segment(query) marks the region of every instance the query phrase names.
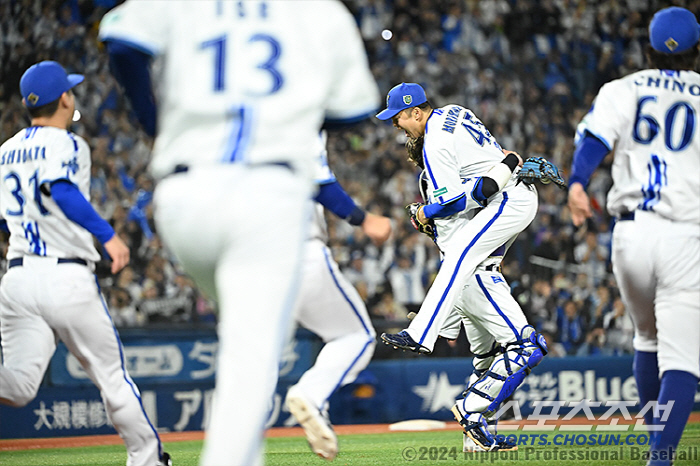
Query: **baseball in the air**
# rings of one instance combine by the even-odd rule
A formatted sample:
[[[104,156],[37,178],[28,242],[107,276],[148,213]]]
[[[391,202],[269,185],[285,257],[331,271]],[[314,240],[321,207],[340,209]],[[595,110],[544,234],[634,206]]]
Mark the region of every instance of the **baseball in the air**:
[[[391,39],[393,36],[393,34],[391,30],[385,29],[381,32],[381,37],[385,40],[387,41]]]
[[[79,121],[81,117],[81,113],[76,109],[74,112],[72,119],[73,122]]]

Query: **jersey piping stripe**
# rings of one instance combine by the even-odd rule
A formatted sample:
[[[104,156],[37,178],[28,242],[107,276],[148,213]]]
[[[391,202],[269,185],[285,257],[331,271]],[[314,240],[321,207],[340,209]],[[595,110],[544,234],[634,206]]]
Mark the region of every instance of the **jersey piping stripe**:
[[[448,293],[453,285],[462,263],[466,255],[478,240],[498,218],[501,215],[508,200],[508,196],[506,192],[503,192],[503,200],[500,205],[498,210],[493,217],[471,241],[465,249],[459,259],[448,284],[433,313],[429,322],[418,343],[423,344],[429,330],[433,324],[435,319],[445,300]]]
[[[365,344],[362,349],[342,375],[336,385],[326,398],[326,401],[341,385],[348,373],[355,365],[370,345],[374,340],[364,320],[357,310],[356,306],[352,302],[347,295],[336,278],[335,273],[330,261],[328,250],[324,246],[323,251],[327,267],[336,286],[350,306],[354,313],[360,321],[366,334],[370,337]]]
[[[242,105],[233,111],[237,114],[233,123],[233,129],[224,156],[224,161],[230,163],[243,161],[245,152],[249,141],[252,124],[252,118],[251,109]]]
[[[354,367],[357,362],[365,352],[370,345],[375,340],[372,338],[367,340],[367,341],[357,356],[346,370],[342,375],[336,385],[325,400],[327,402],[330,397],[340,386],[350,370]]]
[[[497,304],[486,288],[479,274],[475,274],[479,286],[488,300],[492,305],[498,314],[502,317],[513,332],[516,340],[520,339],[519,333],[515,327],[512,323],[502,311]]]
[[[426,170],[429,176],[435,190],[438,188],[436,180],[430,167],[430,164],[428,160],[427,153],[425,147],[423,149],[423,161],[425,166],[425,170]],[[428,124],[431,118],[428,118],[425,127],[425,134],[427,137],[428,129]],[[438,200],[442,204],[442,197],[439,197]]]
[[[125,361],[122,344],[119,338],[117,330],[113,323],[112,319],[107,306],[102,295],[100,286],[96,274],[95,276],[95,280],[97,287],[97,291],[104,310],[112,326],[112,327],[120,354],[120,362],[124,380],[125,380],[130,387],[134,395],[137,399],[142,412],[148,424],[153,432],[158,443],[158,452],[159,458],[162,457],[163,451],[161,441],[156,429],[154,427],[145,411],[140,395],[127,373],[125,366]]]
[[[326,263],[334,282],[336,286],[341,293],[352,309],[354,313],[360,321],[366,334],[371,335],[371,333],[364,320],[357,310],[356,306],[352,302],[347,295],[341,286],[336,277],[333,269],[331,265],[330,260],[329,254],[327,248],[324,248],[323,250]]]

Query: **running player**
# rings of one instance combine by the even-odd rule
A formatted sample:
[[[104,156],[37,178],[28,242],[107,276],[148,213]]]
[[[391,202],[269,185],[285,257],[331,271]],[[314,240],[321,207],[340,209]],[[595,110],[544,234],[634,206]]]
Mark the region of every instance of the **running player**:
[[[113,69],[144,126],[157,134],[149,170],[158,181],[154,194],[155,222],[165,244],[202,289],[217,299],[219,307],[218,337],[219,343],[216,389],[201,462],[205,466],[260,464],[261,440],[269,402],[273,395],[282,345],[292,322],[292,311],[299,283],[302,250],[312,206],[313,162],[322,149],[318,135],[323,124],[363,120],[377,108],[378,92],[354,18],[340,2],[266,1],[226,2],[218,1],[172,2],[154,1],[127,1],[104,16],[99,35],[106,43]],[[151,60],[161,65],[151,80]]]
[[[574,155],[569,192],[569,205],[574,223],[579,226],[592,214],[585,188],[593,172],[609,152],[614,151],[612,174],[614,184],[608,194],[607,210],[618,219],[613,232],[612,263],[623,300],[632,317],[635,327],[633,368],[642,407],[655,400],[662,405],[673,404],[670,413],[664,421],[649,410],[645,418],[653,437],[649,465],[670,465],[693,404],[700,373],[700,175],[700,75],[695,71],[698,66],[700,26],[696,17],[688,9],[671,7],[656,12],[649,26],[650,44],[647,50],[649,68],[608,83],[602,87],[583,123],[585,130]]]
[[[68,130],[75,112],[75,98],[71,89],[84,80],[83,75],[67,74],[58,62],[44,61],[30,67],[22,76],[20,86],[23,102],[31,117],[31,126],[20,131],[0,147],[0,215],[6,219],[9,230],[8,269],[0,284],[0,330],[4,361],[0,368],[0,402],[15,406],[24,406],[33,399],[56,347],[57,338],[64,342],[100,390],[107,414],[126,445],[129,466],[169,465],[169,455],[163,452],[158,434],[143,409],[139,391],[126,370],[122,347],[93,272],[100,255],[93,244],[93,235],[100,241],[112,260],[112,273],[118,273],[129,261],[129,250],[110,225],[97,214],[89,201],[91,163],[90,150],[84,139]]]

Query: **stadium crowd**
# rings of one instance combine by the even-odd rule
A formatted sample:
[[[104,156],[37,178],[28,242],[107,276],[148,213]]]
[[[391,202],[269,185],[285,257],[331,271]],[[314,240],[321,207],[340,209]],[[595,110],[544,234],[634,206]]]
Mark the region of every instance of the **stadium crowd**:
[[[383,93],[398,82],[417,82],[423,85],[435,107],[457,102],[472,109],[504,147],[528,156],[543,156],[567,171],[572,159],[575,129],[602,83],[642,68],[647,25],[654,11],[670,4],[684,5],[700,16],[700,2],[544,0],[356,0],[345,2],[358,20],[376,79]],[[85,73],[87,80],[75,90],[81,117],[73,129],[90,143],[93,157],[91,195],[93,204],[132,248],[132,264],[113,278],[102,263],[97,272],[117,326],[172,325],[179,323],[211,325],[215,320],[215,304],[198,290],[163,247],[153,225],[151,201],[153,182],[145,171],[152,142],[140,128],[109,72],[106,54],[96,38],[100,18],[117,0],[7,0],[0,3],[0,137],[4,142],[28,121],[17,91],[20,76],[29,65],[48,58],[61,62],[69,72]],[[598,171],[589,188],[595,213],[594,221],[576,231],[566,206],[566,192],[551,186],[539,187],[540,209],[532,225],[515,241],[504,262],[504,273],[530,321],[549,338],[552,356],[631,353],[632,326],[611,273],[610,254],[612,220],[605,212],[605,194],[612,183],[608,172]],[[330,135],[329,154],[334,173],[358,204],[393,218],[397,229],[391,241],[379,249],[344,221],[328,216],[330,243],[336,259],[366,301],[378,329],[403,328],[407,312],[418,308],[441,259],[430,239],[413,231],[402,207],[419,199],[416,170],[406,159],[404,141],[390,125],[376,120]],[[442,355],[465,355],[467,345],[461,341],[437,347]]]

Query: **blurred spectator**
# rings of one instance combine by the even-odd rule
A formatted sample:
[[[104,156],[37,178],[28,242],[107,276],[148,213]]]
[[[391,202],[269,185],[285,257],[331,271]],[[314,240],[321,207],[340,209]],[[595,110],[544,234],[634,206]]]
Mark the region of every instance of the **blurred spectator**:
[[[571,355],[575,354],[586,337],[586,326],[584,320],[581,315],[579,305],[574,300],[567,300],[563,305],[558,308],[557,324],[558,334],[558,341],[560,341],[568,354]]]

